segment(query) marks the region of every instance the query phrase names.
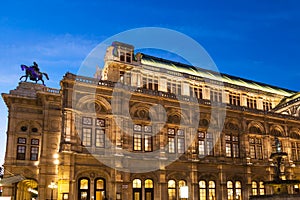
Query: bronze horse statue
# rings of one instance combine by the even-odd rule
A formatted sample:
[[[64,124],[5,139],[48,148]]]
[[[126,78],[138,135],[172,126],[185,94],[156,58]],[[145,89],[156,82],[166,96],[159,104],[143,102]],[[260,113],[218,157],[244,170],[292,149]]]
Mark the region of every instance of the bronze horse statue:
[[[43,82],[41,83],[45,86],[43,78],[44,75],[48,81],[49,79],[49,78],[47,74],[47,73],[40,72],[37,64],[34,61],[34,65],[29,67],[25,65],[22,64],[21,67],[22,71],[26,70],[25,71],[26,75],[21,76],[19,80],[20,80],[25,77],[25,81],[23,82],[26,82],[29,76],[30,80],[31,80],[36,82],[36,84],[39,80]]]

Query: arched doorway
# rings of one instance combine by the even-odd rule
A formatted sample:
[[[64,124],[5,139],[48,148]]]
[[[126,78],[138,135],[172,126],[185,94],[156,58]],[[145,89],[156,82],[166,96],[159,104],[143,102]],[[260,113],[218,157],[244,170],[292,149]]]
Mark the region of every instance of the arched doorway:
[[[32,179],[25,179],[27,180],[20,181],[17,185],[17,198],[15,199],[21,199],[32,200],[37,199],[38,195],[38,185],[37,181],[36,181]]]

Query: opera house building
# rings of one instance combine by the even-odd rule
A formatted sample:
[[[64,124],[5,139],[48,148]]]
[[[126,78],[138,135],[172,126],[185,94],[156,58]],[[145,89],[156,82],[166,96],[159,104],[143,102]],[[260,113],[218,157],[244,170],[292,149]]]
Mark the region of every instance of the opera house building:
[[[60,88],[50,88],[43,85],[29,82],[20,82],[17,87],[2,95],[8,109],[7,142],[4,166],[5,173],[1,183],[3,187],[3,196],[9,196],[17,200],[31,199],[80,200],[176,200],[184,199],[197,200],[245,200],[258,196],[267,196],[280,192],[276,188],[265,183],[273,180],[276,173],[280,173],[280,180],[300,180],[300,94],[294,91],[233,76],[141,53],[135,53],[133,45],[115,42],[107,48],[102,70],[96,72],[95,78],[66,73],[60,82]],[[269,157],[279,148],[286,153],[279,168],[276,160]],[[300,184],[289,184],[286,188],[286,193],[295,195],[299,193]]]

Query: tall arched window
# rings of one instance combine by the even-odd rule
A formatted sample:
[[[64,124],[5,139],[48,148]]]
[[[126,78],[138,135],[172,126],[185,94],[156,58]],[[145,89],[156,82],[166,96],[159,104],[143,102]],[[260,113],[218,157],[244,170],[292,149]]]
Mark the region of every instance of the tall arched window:
[[[216,198],[216,189],[215,182],[213,181],[209,181],[209,182],[208,186],[209,184],[208,192],[209,200],[215,200]]]
[[[133,200],[141,200],[142,198],[142,181],[139,179],[134,179],[133,182]]]
[[[257,182],[253,181],[252,182],[252,195],[258,195],[258,187]]]
[[[151,179],[146,179],[145,182],[145,200],[152,200],[154,199],[153,182]]]
[[[199,199],[202,200],[215,200],[216,198],[216,193],[215,182],[213,181],[208,181],[208,185],[207,182],[205,180],[201,180],[200,182],[199,180]]]
[[[233,200],[234,198],[234,193],[233,182],[231,181],[227,181],[227,192],[228,200]]]
[[[168,200],[176,200],[177,196],[176,198],[176,184],[175,180],[169,180],[168,183]]]
[[[265,195],[265,188],[263,183],[261,180],[260,182],[252,181],[252,195]]]
[[[78,200],[89,200],[90,198],[90,180],[87,178],[80,178],[78,181]]]
[[[202,200],[206,200],[206,182],[203,180],[202,179],[199,183],[199,199]]]
[[[259,184],[259,194],[261,195],[265,195],[265,187],[263,181],[260,181]]]
[[[228,200],[242,200],[242,189],[241,182],[239,181],[234,181],[236,182],[231,181],[227,181],[227,192]]]
[[[101,178],[99,178],[95,180],[94,190],[95,194],[94,193],[95,199],[96,200],[103,200],[105,197],[106,196],[105,191],[105,180]]]
[[[241,182],[240,181],[236,181],[235,184],[235,198],[239,200],[243,199],[242,198],[242,191]]]

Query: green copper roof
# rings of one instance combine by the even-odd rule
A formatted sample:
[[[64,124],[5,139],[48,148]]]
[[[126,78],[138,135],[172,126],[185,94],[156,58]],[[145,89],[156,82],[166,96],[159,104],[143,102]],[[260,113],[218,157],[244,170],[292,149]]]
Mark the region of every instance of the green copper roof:
[[[286,96],[291,96],[297,92],[286,89],[274,86],[245,79],[225,74],[212,71],[207,69],[197,68],[193,66],[164,59],[151,56],[142,53],[142,58],[141,63],[144,65],[162,68],[172,71],[187,74],[198,77],[200,77],[212,80],[221,81],[221,82],[236,85],[245,87],[257,90],[259,90],[275,94]]]
[[[295,102],[295,101],[299,101],[300,96],[300,92],[299,92],[297,93],[296,93],[290,96],[283,98],[280,102],[276,107],[275,109],[278,108],[278,109],[285,105],[285,104],[289,104]]]

